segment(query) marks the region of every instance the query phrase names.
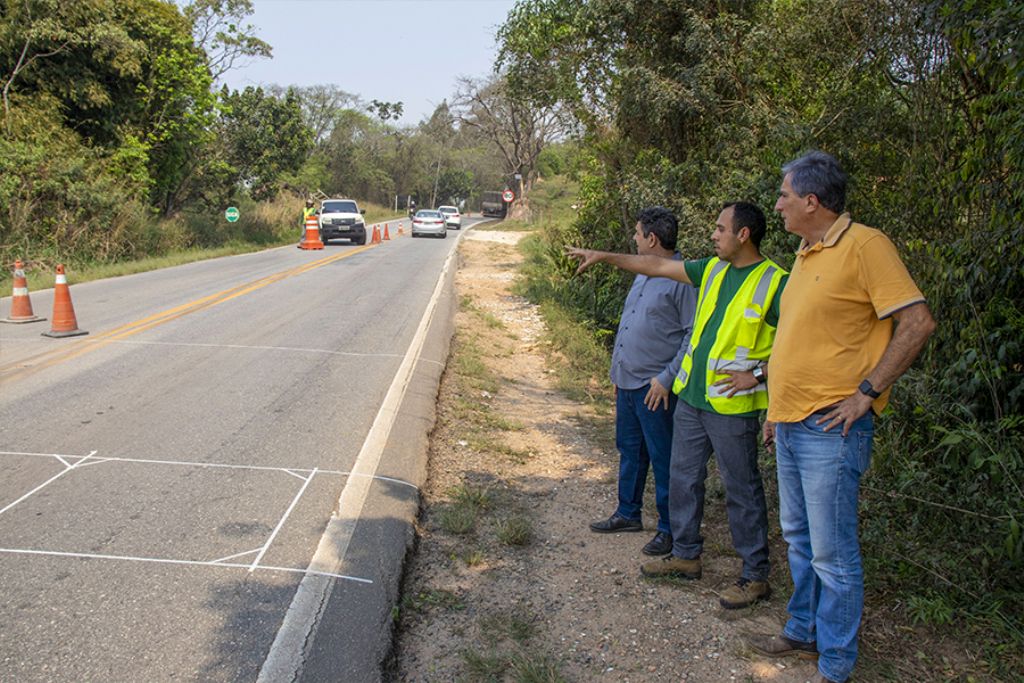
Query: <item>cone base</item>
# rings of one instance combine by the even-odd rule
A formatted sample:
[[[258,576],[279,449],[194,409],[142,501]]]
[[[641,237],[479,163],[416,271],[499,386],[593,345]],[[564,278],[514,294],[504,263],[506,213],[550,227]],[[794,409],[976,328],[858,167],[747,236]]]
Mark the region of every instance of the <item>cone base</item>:
[[[87,335],[89,332],[78,329],[68,331],[52,331],[41,333],[44,336],[55,338],[60,338],[76,336]]]
[[[18,318],[10,318],[0,319],[0,323],[20,324],[44,321],[47,319],[43,317],[33,316],[30,317]]]

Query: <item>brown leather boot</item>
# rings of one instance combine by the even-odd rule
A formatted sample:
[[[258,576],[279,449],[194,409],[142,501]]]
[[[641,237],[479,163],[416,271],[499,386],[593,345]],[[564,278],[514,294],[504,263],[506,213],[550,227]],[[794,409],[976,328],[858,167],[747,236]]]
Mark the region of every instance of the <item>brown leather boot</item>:
[[[672,577],[693,580],[700,579],[702,575],[702,567],[700,558],[690,559],[685,559],[671,555],[644,563],[641,567],[641,573],[647,577]]]

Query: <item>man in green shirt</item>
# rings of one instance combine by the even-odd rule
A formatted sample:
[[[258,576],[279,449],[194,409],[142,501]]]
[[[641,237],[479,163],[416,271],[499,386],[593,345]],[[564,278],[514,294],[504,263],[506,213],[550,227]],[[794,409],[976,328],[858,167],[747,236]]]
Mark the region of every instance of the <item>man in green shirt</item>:
[[[712,236],[716,257],[698,260],[676,261],[572,248],[568,254],[581,260],[578,273],[600,261],[643,275],[670,278],[699,287],[697,310],[689,347],[672,390],[680,396],[674,416],[669,499],[673,541],[672,554],[641,566],[644,576],[675,576],[690,579],[701,578],[703,539],[700,535],[708,460],[714,451],[726,492],[726,507],[734,547],[744,562],[740,579],[721,594],[720,603],[727,609],[746,607],[770,595],[766,504],[757,459],[760,412],[767,407],[766,367],[778,322],[779,300],[788,274],[760,253],[759,246],[767,228],[763,212],[751,203],[728,203],[720,213]]]

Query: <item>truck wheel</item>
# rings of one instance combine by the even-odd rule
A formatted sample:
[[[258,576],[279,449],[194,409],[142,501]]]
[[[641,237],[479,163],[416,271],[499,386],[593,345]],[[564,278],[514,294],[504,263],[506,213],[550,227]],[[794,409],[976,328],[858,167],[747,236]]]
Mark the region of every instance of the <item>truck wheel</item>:
[[[361,245],[365,245],[366,241],[366,237],[365,232],[361,237],[357,238],[354,238],[351,240],[353,244]]]

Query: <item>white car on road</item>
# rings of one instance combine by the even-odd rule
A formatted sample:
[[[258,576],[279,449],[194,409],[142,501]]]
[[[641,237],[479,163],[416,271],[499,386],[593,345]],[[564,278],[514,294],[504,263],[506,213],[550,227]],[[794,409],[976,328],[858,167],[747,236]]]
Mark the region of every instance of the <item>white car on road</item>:
[[[444,215],[446,228],[461,229],[461,215],[458,208],[454,206],[440,206],[437,210]]]

